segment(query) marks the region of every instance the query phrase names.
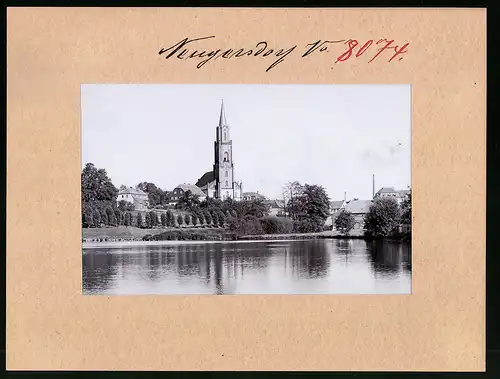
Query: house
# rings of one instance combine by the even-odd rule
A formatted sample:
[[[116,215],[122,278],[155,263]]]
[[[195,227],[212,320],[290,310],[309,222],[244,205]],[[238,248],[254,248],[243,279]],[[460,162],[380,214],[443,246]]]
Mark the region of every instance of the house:
[[[286,216],[285,209],[285,204],[284,200],[265,200],[263,203],[269,207],[269,215],[272,216],[282,217]]]
[[[325,224],[325,226],[332,226],[334,222],[336,217],[344,207],[346,203],[344,199],[340,201],[331,201],[330,204],[330,216],[326,219]]]
[[[148,195],[147,193],[143,191],[138,188],[130,187],[121,187],[118,194],[117,199],[117,207],[121,201],[125,201],[132,204],[134,206],[134,210],[147,210],[149,206]]]
[[[409,195],[410,191],[409,189],[407,190],[395,190],[394,187],[382,187],[380,190],[375,193],[374,198],[394,198],[398,203],[399,204]]]
[[[258,193],[260,192],[244,192],[242,195],[242,199],[245,200],[249,201],[254,200],[267,200],[266,197],[261,194]]]
[[[359,200],[355,200],[347,201],[344,206],[343,210],[352,214],[355,222],[352,230],[352,234],[362,234],[364,231],[364,220],[365,216],[368,212],[371,205],[373,201],[371,200]]]
[[[170,198],[169,199],[169,204],[171,205],[175,205],[178,201],[184,194],[185,192],[189,191],[201,201],[205,199],[206,195],[198,186],[190,184],[180,184],[170,193],[169,194]]]

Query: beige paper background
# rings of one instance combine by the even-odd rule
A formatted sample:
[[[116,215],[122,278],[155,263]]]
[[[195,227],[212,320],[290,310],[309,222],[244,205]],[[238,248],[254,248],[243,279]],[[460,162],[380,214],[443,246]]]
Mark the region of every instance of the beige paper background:
[[[12,8],[8,9],[7,140],[7,369],[220,370],[485,370],[485,97],[486,11],[479,9],[314,9],[144,9]],[[80,84],[85,83],[408,83],[412,84],[412,174],[414,221],[412,296],[128,296],[116,297],[82,296],[80,189]],[[266,74],[270,60],[242,59],[210,62],[200,70],[195,69],[196,61],[164,60],[156,53],[183,38],[215,35],[217,41],[203,46],[250,47],[262,39],[284,48],[296,43],[300,47],[319,39],[376,39],[384,37],[410,43],[405,59],[387,64],[388,56],[367,64],[366,57],[330,67],[338,54],[316,55],[310,59],[289,58]]]

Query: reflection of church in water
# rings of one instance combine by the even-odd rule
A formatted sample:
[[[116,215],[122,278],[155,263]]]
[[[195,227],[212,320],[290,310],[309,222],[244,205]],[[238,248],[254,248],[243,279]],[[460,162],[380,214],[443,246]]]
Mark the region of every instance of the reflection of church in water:
[[[236,200],[242,200],[242,183],[235,182],[234,171],[234,164],[232,156],[232,141],[230,137],[230,128],[226,121],[224,105],[222,101],[218,127],[216,127],[216,136],[214,144],[214,161],[213,170],[205,173],[197,182],[195,186],[200,187],[207,197],[222,199],[230,198]]]

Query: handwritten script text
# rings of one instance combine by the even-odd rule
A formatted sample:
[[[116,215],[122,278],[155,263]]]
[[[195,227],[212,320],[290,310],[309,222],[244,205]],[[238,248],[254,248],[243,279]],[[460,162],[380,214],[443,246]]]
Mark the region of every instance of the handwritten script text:
[[[387,39],[360,41],[354,39],[330,40],[318,40],[301,47],[294,45],[282,47],[271,46],[267,41],[258,41],[255,45],[244,48],[229,48],[207,49],[201,48],[201,41],[213,39],[215,36],[202,37],[190,39],[186,37],[168,48],[161,48],[158,53],[166,59],[175,57],[182,60],[198,60],[196,68],[200,69],[210,62],[219,59],[232,59],[250,57],[264,58],[272,62],[265,71],[268,72],[293,54],[300,54],[300,59],[320,54],[331,53],[335,54],[332,62],[336,64],[357,59],[366,59],[368,64],[377,59],[389,62],[401,61],[408,52],[409,43],[397,44],[395,40]]]

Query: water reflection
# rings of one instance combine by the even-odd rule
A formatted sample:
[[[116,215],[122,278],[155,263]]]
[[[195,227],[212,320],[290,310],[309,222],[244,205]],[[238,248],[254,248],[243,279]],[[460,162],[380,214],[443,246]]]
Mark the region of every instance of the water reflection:
[[[306,241],[281,241],[238,243],[219,243],[175,244],[150,246],[85,249],[83,256],[83,286],[85,294],[231,294],[245,293],[249,294],[298,293],[411,293],[411,249],[408,244],[383,242],[366,242],[362,240],[310,240]]]

